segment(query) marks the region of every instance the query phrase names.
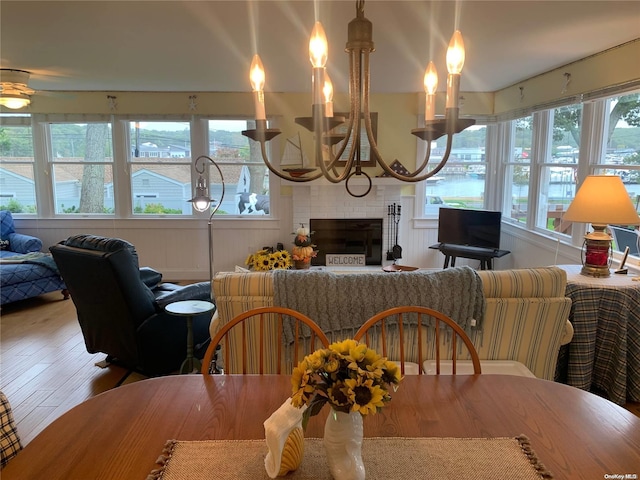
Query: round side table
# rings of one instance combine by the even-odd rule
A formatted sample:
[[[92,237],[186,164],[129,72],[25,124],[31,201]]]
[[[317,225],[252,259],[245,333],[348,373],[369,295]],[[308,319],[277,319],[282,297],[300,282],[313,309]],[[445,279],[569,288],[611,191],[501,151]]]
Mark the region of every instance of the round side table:
[[[164,307],[168,313],[173,315],[187,317],[187,348],[186,357],[181,366],[180,371],[181,374],[199,372],[201,368],[201,361],[194,357],[193,324],[193,316],[213,311],[216,306],[212,303],[207,301],[193,300],[172,302]]]

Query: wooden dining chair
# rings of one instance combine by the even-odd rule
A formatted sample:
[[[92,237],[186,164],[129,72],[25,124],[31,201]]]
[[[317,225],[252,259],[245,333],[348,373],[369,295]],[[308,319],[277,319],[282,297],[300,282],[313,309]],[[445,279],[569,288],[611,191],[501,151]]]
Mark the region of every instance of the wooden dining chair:
[[[402,376],[406,372],[410,374],[422,374],[424,364],[428,356],[433,356],[436,364],[436,374],[441,374],[441,351],[445,350],[450,354],[452,365],[452,373],[456,374],[458,358],[458,336],[462,341],[468,351],[472,364],[474,374],[481,374],[481,368],[480,361],[476,349],[465,331],[452,319],[443,313],[429,308],[417,306],[402,306],[388,309],[377,314],[366,321],[355,334],[354,339],[358,341],[363,341],[389,359],[400,363]],[[452,329],[448,332],[441,334],[441,324]]]
[[[307,316],[297,311],[282,307],[271,306],[252,309],[236,316],[216,332],[204,356],[201,370],[203,374],[215,373],[270,374],[291,373],[294,366],[308,354],[319,348],[328,348],[329,340],[317,324]]]

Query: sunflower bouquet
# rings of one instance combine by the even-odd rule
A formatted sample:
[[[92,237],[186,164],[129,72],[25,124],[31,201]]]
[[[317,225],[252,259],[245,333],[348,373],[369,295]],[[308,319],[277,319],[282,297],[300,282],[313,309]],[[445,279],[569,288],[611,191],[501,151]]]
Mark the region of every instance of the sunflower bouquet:
[[[256,271],[265,271],[279,269],[286,269],[290,268],[292,264],[292,260],[291,256],[287,250],[279,250],[275,251],[271,248],[265,248],[248,256],[245,262],[249,267]]]
[[[379,355],[364,344],[349,339],[341,342],[333,343],[326,349],[320,349],[305,357],[294,369],[292,375],[292,405],[299,408],[305,406],[309,407],[303,412],[303,426],[305,427],[310,417],[319,413],[325,403],[329,403],[331,407],[337,411],[346,413],[358,412],[364,415],[378,412],[390,399],[389,386],[393,386],[394,392],[402,378],[398,365]]]

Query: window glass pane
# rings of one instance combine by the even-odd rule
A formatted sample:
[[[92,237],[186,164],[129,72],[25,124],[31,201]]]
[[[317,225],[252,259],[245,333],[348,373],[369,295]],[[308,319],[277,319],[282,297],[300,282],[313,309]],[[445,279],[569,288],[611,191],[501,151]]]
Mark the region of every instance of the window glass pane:
[[[36,202],[34,168],[34,158],[32,134],[31,126],[20,126],[6,125],[4,116],[0,128],[0,209],[10,211],[14,213],[36,213]]]
[[[156,163],[170,161],[174,163],[191,163],[191,147],[190,122],[158,122],[130,122],[131,148],[131,162],[147,162]]]
[[[601,162],[607,168],[598,168],[594,173],[620,176],[625,186],[631,200],[636,209],[640,214],[640,92],[607,99],[607,110],[609,117],[609,127],[606,139],[606,153]],[[640,242],[637,226],[612,226],[611,230],[614,239],[613,244],[614,250],[622,252],[628,246],[632,255],[638,255]]]
[[[51,135],[51,156],[55,214],[114,214],[113,177],[113,149],[111,125],[107,123],[88,123],[84,124],[66,123],[52,123],[50,127]]]
[[[533,127],[533,115],[515,120],[512,124],[512,150],[505,171],[505,194],[507,198],[511,198],[511,208],[508,214],[510,218],[522,223],[526,223],[526,219],[528,208],[528,199],[530,175],[530,167],[532,151]]]
[[[192,215],[191,205],[188,201],[191,197],[191,142],[190,123],[181,121],[130,121],[129,127],[131,151],[130,156],[130,175],[132,198],[132,214],[137,215]]]
[[[602,162],[610,167],[603,170],[599,173],[619,175],[622,179],[637,210],[640,210],[640,92],[608,99],[609,127],[607,139],[607,147],[605,157]]]
[[[220,167],[223,173],[225,182],[225,197],[217,214],[244,215],[270,215],[269,171],[262,159],[259,143],[251,140],[241,134],[242,130],[255,128],[254,122],[245,120],[209,120],[209,155]],[[216,201],[220,199],[221,187],[219,175],[215,167],[209,168],[210,194]]]
[[[442,206],[450,206],[464,208],[484,208],[485,177],[486,169],[485,147],[486,143],[486,125],[475,125],[455,135],[453,140],[451,154],[445,167],[437,174],[426,181],[426,198],[424,214],[428,216],[438,215],[438,209]],[[435,167],[442,158],[446,150],[446,135],[432,144],[432,154],[428,164]],[[417,159],[420,164],[422,159]]]
[[[536,226],[545,229],[569,235],[571,234],[572,223],[562,221],[562,216],[575,196],[577,185],[577,173],[582,117],[582,103],[553,109],[552,120],[552,137],[550,157],[546,159],[541,170],[539,198],[539,208],[536,218]]]

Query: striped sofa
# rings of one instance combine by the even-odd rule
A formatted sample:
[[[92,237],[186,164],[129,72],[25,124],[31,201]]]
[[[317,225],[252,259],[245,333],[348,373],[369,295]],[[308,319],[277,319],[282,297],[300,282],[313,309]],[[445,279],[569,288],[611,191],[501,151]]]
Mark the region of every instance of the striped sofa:
[[[574,334],[568,319],[571,302],[565,295],[566,272],[556,267],[541,267],[537,268],[496,271],[479,271],[486,303],[486,310],[482,331],[471,332],[471,337],[481,360],[510,360],[522,363],[538,378],[553,380],[560,346],[569,342]],[[212,320],[210,331],[213,336],[222,325],[238,314],[253,308],[274,305],[274,284],[271,272],[224,272],[215,275],[212,284],[217,310]],[[227,373],[234,373],[237,369],[231,354],[231,365],[225,365]],[[406,360],[415,361],[411,357],[412,353],[408,351]],[[249,329],[249,335],[259,335]],[[344,275],[358,275],[354,272]],[[409,338],[406,344],[411,344]]]

